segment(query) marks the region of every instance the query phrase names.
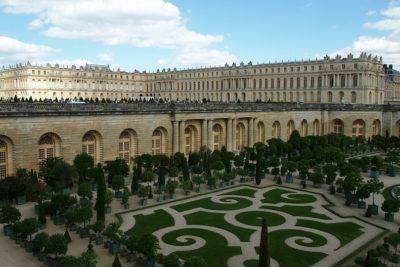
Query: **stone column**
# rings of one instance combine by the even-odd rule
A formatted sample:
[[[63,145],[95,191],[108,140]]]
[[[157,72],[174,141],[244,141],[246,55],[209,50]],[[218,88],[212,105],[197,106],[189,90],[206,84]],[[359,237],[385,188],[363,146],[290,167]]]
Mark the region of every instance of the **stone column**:
[[[208,130],[208,136],[207,140],[208,146],[209,149],[213,150],[213,143],[214,145],[213,136],[213,131],[212,127],[213,121],[212,119],[208,119],[207,122],[208,128],[207,126]]]
[[[179,151],[182,153],[185,153],[185,146],[186,142],[185,137],[185,121],[180,121],[179,124],[179,141],[180,147]]]
[[[208,140],[207,135],[207,119],[203,119],[202,122],[202,127],[201,131],[202,129],[201,136],[202,140],[201,144],[202,146],[206,146],[208,145],[207,138]]]
[[[251,147],[254,145],[254,120],[256,119],[252,118],[249,118],[249,122],[248,137],[249,135],[248,142],[248,146]]]
[[[235,151],[236,151],[236,126],[237,122],[236,119],[233,119],[232,122],[232,150]]]
[[[179,152],[179,123],[180,122],[176,121],[171,122],[173,123],[173,153]]]
[[[227,149],[228,151],[232,151],[232,120],[233,119],[229,118],[227,120]]]

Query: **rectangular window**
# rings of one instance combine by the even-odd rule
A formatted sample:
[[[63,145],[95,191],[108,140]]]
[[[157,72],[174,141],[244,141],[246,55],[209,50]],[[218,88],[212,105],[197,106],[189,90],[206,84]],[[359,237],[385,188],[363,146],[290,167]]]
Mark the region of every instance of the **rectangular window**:
[[[2,179],[6,177],[6,166],[2,165],[4,166],[0,166],[0,178]]]
[[[5,163],[6,161],[6,153],[4,152],[0,152],[0,163]]]

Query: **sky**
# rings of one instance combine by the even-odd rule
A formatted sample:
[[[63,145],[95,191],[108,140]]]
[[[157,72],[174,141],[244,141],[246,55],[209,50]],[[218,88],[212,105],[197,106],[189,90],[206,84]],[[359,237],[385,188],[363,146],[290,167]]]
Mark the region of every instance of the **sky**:
[[[357,57],[362,51],[383,57],[384,63],[394,64],[396,68],[400,68],[400,0],[219,0],[0,0],[0,66],[6,66],[29,62],[39,65],[58,63],[63,66],[94,64],[110,65],[112,69],[151,71],[165,68],[178,69],[213,66],[244,62],[263,63],[313,59],[325,56],[345,55],[352,53]]]

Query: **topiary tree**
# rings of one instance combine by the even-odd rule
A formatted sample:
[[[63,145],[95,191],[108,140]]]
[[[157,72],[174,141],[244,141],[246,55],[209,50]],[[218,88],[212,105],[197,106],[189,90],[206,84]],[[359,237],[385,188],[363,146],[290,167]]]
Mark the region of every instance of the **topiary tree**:
[[[54,157],[55,158],[47,158],[40,163],[40,168],[39,175],[44,178],[46,184],[50,186],[54,191],[60,191],[65,188],[70,186],[72,183],[72,178],[75,176],[76,172],[75,168],[60,158]]]
[[[78,192],[77,192],[80,197],[89,199],[91,200],[93,196],[92,190],[91,189],[91,185],[87,182],[82,182],[78,187]]]
[[[112,180],[112,189],[116,191],[116,195],[117,197],[120,193],[120,191],[124,186],[124,179],[122,175],[116,175]]]
[[[179,173],[179,171],[177,167],[175,166],[171,166],[169,169],[169,170],[168,174],[170,178],[174,178],[178,177]]]
[[[41,232],[37,234],[36,234],[32,241],[32,251],[37,253],[42,251],[46,245],[48,241],[49,237],[49,235],[45,232]]]
[[[97,189],[97,197],[95,205],[96,213],[97,220],[105,221],[105,216],[106,210],[105,212],[106,200],[106,187],[103,169],[102,168],[100,164],[99,163],[95,171],[95,174],[98,186]]]
[[[156,255],[158,250],[160,249],[159,242],[158,238],[155,236],[151,234],[143,234],[139,239],[137,246],[139,251],[145,255],[148,259],[154,259]]]
[[[110,207],[110,205],[113,199],[113,193],[109,190],[107,190],[105,197],[105,201],[106,207]]]
[[[93,157],[85,153],[82,153],[75,156],[73,163],[77,171],[79,178],[79,184],[85,181],[86,180],[90,169],[94,167],[94,161]]]
[[[370,194],[370,193],[369,189],[367,185],[364,184],[362,185],[357,188],[356,195],[357,198],[363,200],[360,202],[365,203],[365,199],[369,198]],[[365,204],[361,205],[364,206],[364,205]]]
[[[324,181],[324,176],[320,167],[318,166],[317,165],[314,169],[313,173],[310,174],[310,180],[312,180],[314,184],[314,186],[320,186]]]
[[[62,234],[55,234],[51,236],[50,236],[45,246],[45,252],[48,254],[55,254],[55,255],[57,259],[60,254],[64,254],[67,252],[68,248],[68,242],[64,235]]]
[[[27,218],[20,222],[20,229],[21,234],[25,237],[29,237],[29,241],[33,240],[32,239],[32,234],[36,233],[38,231],[39,223],[38,225],[38,220],[35,218]]]
[[[116,159],[111,161],[107,161],[106,160],[104,169],[108,172],[108,184],[111,185],[114,177],[119,175],[123,176],[127,176],[129,172],[129,167],[124,159],[120,158],[118,158]]]
[[[3,223],[7,223],[9,226],[14,224],[20,220],[21,218],[21,214],[19,210],[17,208],[7,205],[2,208],[0,214],[0,222]]]
[[[124,244],[128,250],[132,253],[136,250],[137,250],[138,242],[138,241],[137,237],[133,234],[129,234],[128,239],[127,237],[124,241]]]
[[[54,210],[58,211],[59,214],[62,215],[71,207],[75,204],[77,203],[77,202],[76,198],[68,195],[62,194],[56,194],[52,196],[51,202],[50,204]]]
[[[382,212],[383,210],[386,214],[385,215],[385,220],[389,221],[393,221],[393,213],[398,212],[399,210],[399,204],[397,200],[391,199],[385,199],[383,203],[382,204]]]
[[[163,261],[164,267],[181,267],[181,264],[179,258],[176,253],[172,253],[164,257],[164,263]]]
[[[77,223],[83,223],[84,228],[86,228],[86,223],[88,223],[91,219],[93,216],[92,208],[89,206],[84,206],[77,209],[77,213],[76,217]]]
[[[384,183],[376,178],[372,178],[368,180],[367,185],[367,186],[369,190],[371,194],[372,192],[373,200],[372,205],[375,206],[375,194],[379,194],[384,187]]]
[[[112,266],[113,267],[122,267],[118,256],[118,252],[115,256]]]

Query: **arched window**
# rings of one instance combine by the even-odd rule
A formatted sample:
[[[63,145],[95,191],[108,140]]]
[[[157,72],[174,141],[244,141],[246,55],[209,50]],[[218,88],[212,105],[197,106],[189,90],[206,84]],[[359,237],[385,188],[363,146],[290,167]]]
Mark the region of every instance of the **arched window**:
[[[54,139],[50,136],[44,136],[39,140],[39,144],[38,155],[39,161],[41,161],[51,157],[55,157],[55,144]]]
[[[301,124],[301,135],[302,137],[306,137],[308,134],[308,125],[307,120],[303,120]]]
[[[7,175],[7,157],[8,159],[7,145],[4,141],[0,140],[0,179],[2,179],[6,177]]]
[[[290,120],[287,125],[287,138],[289,141],[290,136],[295,129],[295,126],[293,121],[291,120]]]
[[[341,91],[339,93],[339,99],[340,103],[344,103],[344,93],[345,92]]]
[[[343,134],[344,132],[344,126],[342,121],[338,119],[335,119],[333,122],[333,133],[339,134]]]
[[[93,157],[95,163],[96,161],[97,163],[96,151],[97,153],[97,148],[96,139],[94,135],[90,133],[86,133],[88,134],[85,134],[82,140],[82,153],[85,153]]]
[[[243,124],[242,123],[238,123],[236,127],[236,150],[241,150],[245,145],[245,128]]]
[[[131,154],[132,150],[132,144],[133,146],[132,138],[131,134],[127,131],[123,131],[120,135],[119,140],[119,158],[124,159],[129,165],[131,156],[134,156],[134,154]]]
[[[223,130],[220,124],[215,124],[212,129],[213,131],[213,150],[218,150],[222,148],[223,144]]]
[[[328,103],[331,103],[333,100],[332,92],[329,91],[327,94],[327,99]]]
[[[380,120],[377,119],[373,121],[372,130],[372,134],[375,135],[380,135],[381,133],[381,125]]]
[[[354,120],[352,127],[352,137],[364,136],[365,134],[365,122],[363,120],[359,119],[355,121]]]
[[[263,122],[258,122],[257,127],[257,141],[260,142],[264,143],[266,141],[265,132],[265,127]]]
[[[317,119],[315,119],[313,123],[313,135],[317,135],[316,136],[320,135],[320,127],[319,120]]]
[[[281,134],[281,127],[279,122],[277,121],[275,121],[272,126],[272,137],[275,138],[280,138]]]
[[[190,127],[185,128],[185,153],[187,156],[191,152],[197,151],[198,149],[197,130],[192,126],[188,126]]]
[[[162,153],[163,140],[162,139],[162,133],[160,130],[156,129],[153,133],[152,138],[152,153],[153,155],[157,155]]]

